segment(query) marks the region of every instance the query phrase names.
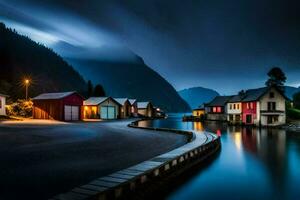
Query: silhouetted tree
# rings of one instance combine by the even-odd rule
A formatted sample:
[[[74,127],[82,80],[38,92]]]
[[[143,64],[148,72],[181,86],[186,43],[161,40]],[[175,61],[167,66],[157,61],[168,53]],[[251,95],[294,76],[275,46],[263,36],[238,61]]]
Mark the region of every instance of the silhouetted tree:
[[[283,89],[284,83],[285,83],[287,78],[286,79],[285,73],[280,69],[282,68],[277,67],[273,67],[268,73],[269,79],[265,82],[266,86],[276,86],[281,89]]]
[[[243,90],[242,90],[241,91],[240,90],[238,94],[239,96],[243,96],[247,93]]]
[[[103,86],[99,84],[95,86],[94,91],[94,96],[97,97],[104,97],[105,96],[105,92]]]
[[[93,91],[94,91],[93,85],[90,79],[87,84],[88,88],[87,90],[88,94],[88,97],[91,97],[93,95]]]
[[[300,92],[297,93],[293,95],[293,100],[294,108],[300,109]]]

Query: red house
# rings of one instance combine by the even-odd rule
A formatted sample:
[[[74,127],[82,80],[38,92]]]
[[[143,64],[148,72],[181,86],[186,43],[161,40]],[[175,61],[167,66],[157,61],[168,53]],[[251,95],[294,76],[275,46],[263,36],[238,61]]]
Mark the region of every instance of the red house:
[[[254,122],[257,118],[257,101],[250,101],[248,102],[242,102],[242,122],[247,125],[247,124],[249,125],[250,124],[254,124]]]
[[[36,119],[50,119],[64,121],[77,121],[82,119],[83,115],[82,107],[83,105],[84,98],[76,92],[65,92],[61,93],[45,93],[33,98],[33,118]]]

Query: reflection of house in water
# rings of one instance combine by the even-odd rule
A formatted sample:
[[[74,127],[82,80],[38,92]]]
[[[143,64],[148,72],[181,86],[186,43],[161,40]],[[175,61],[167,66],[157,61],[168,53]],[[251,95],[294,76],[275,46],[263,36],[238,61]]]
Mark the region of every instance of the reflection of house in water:
[[[285,185],[286,172],[288,161],[286,150],[286,133],[284,130],[276,129],[263,129],[247,127],[242,127],[240,133],[241,131],[241,140],[243,147],[246,151],[259,158],[267,168],[269,172],[274,179],[273,181],[276,187],[280,187]],[[230,132],[235,133],[239,132],[236,130],[230,130]],[[239,129],[237,126],[232,128]]]
[[[193,130],[198,131],[204,131],[204,128],[202,123],[200,122],[193,122]]]

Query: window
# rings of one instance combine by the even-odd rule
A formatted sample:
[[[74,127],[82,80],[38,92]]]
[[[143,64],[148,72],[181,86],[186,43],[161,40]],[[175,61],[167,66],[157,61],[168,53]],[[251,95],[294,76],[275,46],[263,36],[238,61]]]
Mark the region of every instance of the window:
[[[0,110],[2,107],[2,99],[0,97]]]
[[[236,104],[233,104],[233,108],[236,109]]]
[[[240,109],[240,107],[238,103],[237,105],[237,109]]]
[[[269,95],[270,98],[274,98],[275,94],[274,96],[274,92],[270,92]]]
[[[229,115],[229,120],[232,121],[233,121],[233,115]]]
[[[275,111],[276,109],[276,102],[268,102],[268,111]]]
[[[217,107],[217,112],[220,113],[221,113],[221,107]]]
[[[232,104],[230,104],[230,111],[232,108]]]
[[[250,109],[253,109],[254,105],[253,107],[253,102],[251,102],[250,105]]]
[[[249,109],[250,105],[249,107],[249,103],[246,104],[247,109]]]
[[[216,113],[217,112],[217,108],[215,107],[213,107],[213,113]]]

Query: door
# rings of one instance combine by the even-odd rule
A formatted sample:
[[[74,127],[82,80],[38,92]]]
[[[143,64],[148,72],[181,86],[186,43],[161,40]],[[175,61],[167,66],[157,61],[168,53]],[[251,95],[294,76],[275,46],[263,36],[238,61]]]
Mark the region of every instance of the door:
[[[252,115],[246,115],[246,122],[247,124],[251,124],[252,122]]]
[[[79,119],[79,107],[77,106],[72,106],[71,108],[72,112],[71,116],[72,114],[71,120],[74,121],[78,121]]]
[[[72,107],[70,106],[65,106],[65,110],[64,108],[65,112],[64,115],[65,113],[65,119],[64,117],[65,121],[71,121],[72,117]]]
[[[65,114],[64,112],[65,116],[64,114],[65,118],[65,121],[78,121],[79,119],[79,106],[71,106],[67,105],[63,108],[65,108]]]
[[[113,106],[101,106],[101,119],[115,119],[116,117],[116,108]]]
[[[100,118],[103,119],[107,119],[108,111],[107,106],[101,106],[101,111],[100,116],[101,114]]]
[[[115,107],[111,106],[109,107],[108,108],[108,119],[115,119],[116,117],[115,118],[116,113],[115,115],[116,112]]]

